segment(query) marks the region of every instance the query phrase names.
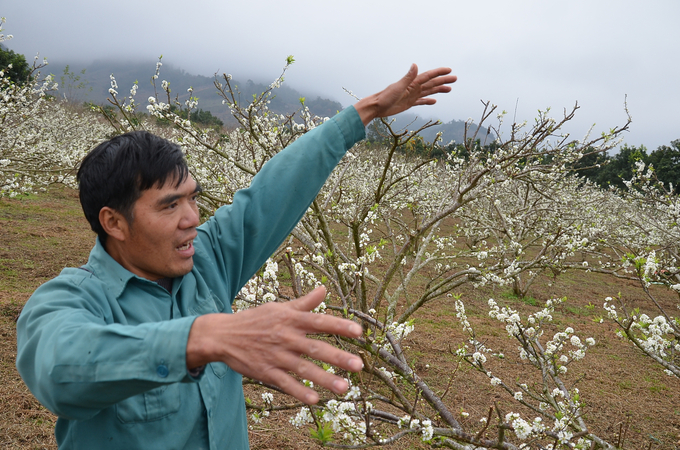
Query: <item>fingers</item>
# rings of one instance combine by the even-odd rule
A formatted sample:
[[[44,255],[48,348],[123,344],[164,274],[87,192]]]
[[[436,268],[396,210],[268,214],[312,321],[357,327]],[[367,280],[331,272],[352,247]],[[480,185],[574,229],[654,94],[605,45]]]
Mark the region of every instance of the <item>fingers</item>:
[[[329,334],[339,335],[347,337],[358,337],[362,334],[363,330],[361,326],[353,321],[325,314],[320,314],[308,313],[299,319],[304,322],[304,328],[307,333],[312,334],[322,333]]]
[[[326,290],[324,286],[320,286],[312,291],[312,292],[302,297],[300,297],[287,303],[289,305],[293,308],[299,311],[310,311],[317,307],[325,298]]]
[[[322,340],[301,337],[291,339],[286,346],[288,351],[279,354],[281,359],[278,366],[281,370],[276,372],[276,378],[273,382],[286,392],[304,402],[308,404],[317,403],[319,398],[316,392],[304,386],[286,372],[291,372],[303,379],[308,380],[337,394],[343,394],[349,386],[345,380],[324,370],[317,365],[297,355],[305,355],[313,359],[321,361],[342,369],[355,372],[362,371],[363,363],[359,357],[339,349]],[[315,314],[308,311],[318,306],[325,297],[325,288],[321,287],[304,296],[292,301],[287,304],[299,313],[295,315],[295,326],[306,333],[324,333],[354,337],[360,336],[363,330],[360,325],[348,320],[324,314]]]
[[[404,88],[405,88],[411,84],[412,82],[418,78],[418,69],[417,65],[414,63],[410,66],[409,70],[406,75],[402,78],[401,82],[404,84]]]
[[[440,93],[446,93],[451,91],[453,89],[449,86],[438,86],[426,90],[422,90],[419,98],[415,101],[414,106],[421,105],[431,105],[436,103],[436,100],[432,98],[428,98],[432,95]]]
[[[451,84],[457,81],[457,77],[454,75],[447,75],[451,72],[450,68],[443,67],[431,70],[419,75],[414,81],[416,83],[420,83],[418,95],[418,99],[414,100],[412,106],[428,105],[432,105],[436,103],[435,99],[429,97],[436,94],[449,92],[453,89],[447,84]]]
[[[314,385],[323,387],[339,395],[347,391],[348,387],[347,381],[342,378],[327,372],[314,364],[301,358],[297,358],[297,370],[293,371],[306,380],[313,382]],[[317,392],[301,383],[296,379],[284,371],[280,370],[270,374],[271,383],[277,386],[285,392],[293,396],[299,400],[307,404],[316,404],[319,400],[319,396]]]
[[[275,380],[272,384],[277,386],[286,393],[308,405],[315,404],[319,401],[319,395],[314,390],[303,385],[289,375],[282,372],[280,380]]]
[[[438,84],[450,83],[455,82],[456,77],[455,75],[447,76],[452,70],[447,67],[442,67],[434,69],[422,73],[416,77],[416,81],[421,84],[425,85],[432,81]]]
[[[421,87],[421,93],[424,95],[431,95],[433,94],[450,92],[452,89],[452,87],[448,85],[456,81],[458,79],[454,76],[443,79],[431,80],[428,84]]]
[[[447,75],[451,72],[450,68],[443,67],[431,70],[422,74],[417,77],[416,82],[421,83],[421,90],[420,94],[422,98],[428,96],[435,94],[451,92],[452,88],[448,85],[457,81],[457,77],[454,75]]]
[[[311,381],[316,385],[327,389],[337,394],[345,393],[349,387],[346,380],[323,369],[309,360],[296,356],[292,353],[288,353],[283,358],[281,366],[303,379]],[[351,371],[360,371],[363,365],[359,358],[320,341],[308,340],[313,342],[312,346],[317,346],[316,350],[312,349],[306,353],[314,358]],[[300,383],[287,373],[280,371],[273,382],[282,389],[305,403],[312,404],[318,402],[318,394]]]
[[[453,75],[448,75],[451,73],[451,69],[446,67],[442,67],[430,70],[421,74],[416,77],[415,82],[419,83],[424,92],[440,86],[453,83],[457,80],[457,76]]]
[[[357,356],[339,349],[323,341],[315,339],[305,338],[304,342],[299,343],[302,346],[296,349],[299,354],[303,354],[315,359],[349,371],[357,372],[363,369],[363,363],[361,358]]]
[[[420,98],[414,102],[414,106],[427,105],[432,105],[436,103],[436,99],[430,98]]]
[[[311,293],[287,303],[291,307],[296,310],[301,312],[308,313],[298,317],[299,325],[301,329],[308,333],[323,333],[339,335],[347,337],[359,337],[363,331],[361,326],[352,321],[324,314],[314,314],[309,312],[318,306],[325,299],[326,289],[322,286],[314,289]]]

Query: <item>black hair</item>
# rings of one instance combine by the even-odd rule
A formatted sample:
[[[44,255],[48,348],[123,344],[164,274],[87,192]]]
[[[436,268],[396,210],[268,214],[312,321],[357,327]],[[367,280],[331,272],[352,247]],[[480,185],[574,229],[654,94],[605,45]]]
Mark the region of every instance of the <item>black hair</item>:
[[[189,174],[188,167],[180,146],[176,144],[145,131],[133,131],[113,138],[100,144],[88,153],[82,162],[77,174],[80,200],[85,216],[93,230],[105,245],[107,235],[99,220],[99,213],[103,207],[109,207],[121,213],[131,225],[133,220],[132,212],[134,204],[140,197],[144,191],[154,187],[160,188],[169,180],[174,181],[177,187],[186,180]]]

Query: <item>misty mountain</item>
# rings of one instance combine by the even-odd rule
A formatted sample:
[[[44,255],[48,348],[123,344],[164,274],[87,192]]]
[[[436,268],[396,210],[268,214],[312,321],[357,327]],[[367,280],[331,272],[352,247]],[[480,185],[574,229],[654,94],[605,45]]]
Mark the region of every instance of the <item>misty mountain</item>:
[[[451,121],[430,127],[419,133],[425,141],[432,142],[435,138],[438,132],[442,133],[441,145],[446,145],[452,141],[456,143],[461,143],[465,142],[465,121],[461,120],[451,120]],[[395,131],[405,128],[411,130],[419,128],[427,123],[428,119],[419,117],[409,113],[397,115],[394,119],[392,127]],[[496,139],[496,135],[487,128],[482,127],[477,131],[477,124],[472,124],[468,131],[467,139],[473,139],[475,131],[477,133],[476,138],[484,145],[489,144]]]
[[[155,62],[126,62],[97,60],[84,67],[69,66],[69,75],[64,75],[65,63],[52,63],[42,71],[53,74],[60,86],[59,93],[76,102],[88,101],[100,104],[109,104],[108,100],[112,74],[116,78],[118,98],[129,96],[131,87],[137,82],[138,90],[135,99],[141,105],[146,104],[147,97],[158,95],[161,100],[167,102],[167,98],[161,87],[161,80],[170,82],[171,100],[178,96],[181,103],[188,98],[187,88],[192,87],[194,96],[199,98],[199,108],[210,112],[227,124],[235,124],[235,121],[219,95],[214,84],[215,78],[191,74],[182,69],[166,63],[161,67],[159,79],[153,85],[152,78],[155,72]],[[335,115],[343,106],[338,102],[320,97],[312,98],[284,84],[274,91],[275,96],[269,106],[272,111],[280,114],[291,113],[300,108],[300,97],[306,97],[305,102],[313,114],[324,117]],[[268,88],[268,85],[248,79],[244,82],[231,80],[232,86],[236,86],[240,94],[240,102],[248,102]]]
[[[65,75],[64,70],[67,66],[62,62],[52,62],[43,69],[43,73],[52,73],[59,84],[59,94],[77,102],[89,101],[98,104],[108,104],[109,90],[111,86],[111,75],[115,76],[119,98],[130,96],[131,87],[137,82],[138,90],[135,97],[138,104],[145,105],[148,97],[157,95],[164,101],[168,101],[161,87],[161,81],[166,79],[170,84],[172,100],[177,95],[181,103],[188,98],[187,88],[192,87],[194,96],[199,98],[199,108],[208,111],[228,125],[237,124],[224,104],[214,85],[215,78],[192,74],[171,64],[163,63],[155,88],[152,81],[156,65],[155,61],[143,62],[130,62],[97,60],[84,67],[68,66],[69,73]],[[344,108],[339,102],[317,96],[313,98],[284,84],[274,91],[275,96],[269,106],[272,111],[279,114],[288,114],[300,109],[300,97],[305,97],[305,103],[313,114],[323,117],[331,117]],[[438,131],[442,131],[444,145],[453,140],[459,143],[464,141],[465,122],[458,120],[452,120],[424,130],[421,134],[425,140],[431,142]],[[254,95],[258,95],[268,88],[268,84],[260,83],[249,79],[244,82],[232,79],[232,86],[236,86],[240,92],[240,102],[251,102]],[[428,120],[408,113],[396,117],[395,129],[406,127],[413,129],[421,126]],[[477,136],[484,144],[492,141],[494,137],[487,136],[488,131],[484,127]]]

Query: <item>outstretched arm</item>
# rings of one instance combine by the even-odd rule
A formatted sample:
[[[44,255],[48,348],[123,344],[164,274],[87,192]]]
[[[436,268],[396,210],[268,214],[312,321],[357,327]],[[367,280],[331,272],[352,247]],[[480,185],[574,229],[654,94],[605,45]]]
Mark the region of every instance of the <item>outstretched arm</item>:
[[[451,92],[451,87],[447,85],[453,83],[458,79],[455,75],[449,75],[452,69],[443,67],[435,69],[419,74],[417,64],[412,64],[407,74],[400,80],[390,85],[382,91],[362,99],[354,105],[365,126],[374,118],[391,116],[407,110],[413,106],[435,104],[436,100],[428,97],[434,94]]]
[[[313,404],[320,400],[317,393],[299,383],[290,373],[311,381],[338,394],[345,392],[348,386],[345,380],[324,370],[302,356],[308,356],[350,371],[360,371],[363,365],[359,357],[319,340],[307,338],[307,334],[333,334],[357,338],[362,332],[361,326],[351,321],[324,314],[314,314],[310,312],[323,301],[325,290],[317,289],[306,296],[287,303],[270,303],[235,314],[208,314],[196,318],[190,331],[186,353],[187,368],[191,369],[215,361],[222,361],[234,370],[246,376],[277,386],[287,393],[308,404]],[[432,105],[437,101],[429,95],[450,92],[450,84],[457,80],[448,68],[433,69],[418,75],[418,67],[414,63],[405,77],[380,92],[358,101],[354,106],[364,126],[377,117],[383,117],[397,114],[417,105]]]

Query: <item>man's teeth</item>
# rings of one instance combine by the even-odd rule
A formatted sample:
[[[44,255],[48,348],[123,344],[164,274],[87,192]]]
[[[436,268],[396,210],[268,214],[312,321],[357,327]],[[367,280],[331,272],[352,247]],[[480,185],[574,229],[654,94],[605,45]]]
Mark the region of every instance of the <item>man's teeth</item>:
[[[188,250],[190,248],[193,241],[190,241],[185,244],[181,246],[177,247],[177,249],[181,251],[186,250]]]

